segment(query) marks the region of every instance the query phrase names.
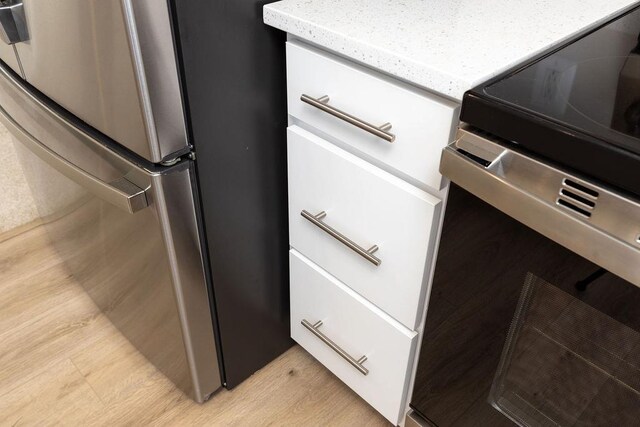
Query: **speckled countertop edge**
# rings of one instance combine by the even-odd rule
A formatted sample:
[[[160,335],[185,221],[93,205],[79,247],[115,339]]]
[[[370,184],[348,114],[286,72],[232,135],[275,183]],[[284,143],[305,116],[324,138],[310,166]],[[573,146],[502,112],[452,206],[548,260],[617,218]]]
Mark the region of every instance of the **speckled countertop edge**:
[[[597,26],[638,5],[638,2],[628,2],[599,19],[573,29],[551,42],[536,46],[536,48],[527,50],[515,60],[497,65],[489,72],[482,72],[472,76],[462,74],[458,75],[439,69],[435,66],[416,61],[411,58],[380,46],[373,45],[363,38],[356,38],[279,8],[280,3],[288,3],[286,1],[269,4],[264,7],[264,23],[289,33],[294,36],[379,70],[413,84],[453,99],[460,101],[467,90],[476,86],[563,43],[581,33]],[[307,4],[314,1],[308,0]]]

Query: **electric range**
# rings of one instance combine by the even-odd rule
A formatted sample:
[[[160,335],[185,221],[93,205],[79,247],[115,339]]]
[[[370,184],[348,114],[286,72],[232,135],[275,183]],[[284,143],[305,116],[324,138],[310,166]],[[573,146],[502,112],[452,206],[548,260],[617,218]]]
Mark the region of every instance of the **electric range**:
[[[546,159],[636,195],[640,195],[640,9],[636,8],[625,15],[554,51],[537,60],[472,90],[465,94],[461,114],[461,121],[519,146]]]
[[[640,8],[635,9],[549,53],[464,94],[461,117],[463,123],[454,142],[443,150],[439,171],[451,181],[432,284],[407,425],[466,426],[636,426],[640,415],[640,205]]]

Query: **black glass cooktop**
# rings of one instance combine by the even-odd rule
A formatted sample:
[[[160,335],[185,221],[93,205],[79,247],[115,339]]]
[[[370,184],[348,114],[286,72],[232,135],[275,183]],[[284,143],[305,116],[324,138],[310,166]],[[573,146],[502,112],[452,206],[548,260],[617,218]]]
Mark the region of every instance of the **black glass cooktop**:
[[[462,121],[509,141],[554,162],[568,167],[590,177],[640,196],[640,8],[637,8],[543,57],[465,94],[461,117]]]

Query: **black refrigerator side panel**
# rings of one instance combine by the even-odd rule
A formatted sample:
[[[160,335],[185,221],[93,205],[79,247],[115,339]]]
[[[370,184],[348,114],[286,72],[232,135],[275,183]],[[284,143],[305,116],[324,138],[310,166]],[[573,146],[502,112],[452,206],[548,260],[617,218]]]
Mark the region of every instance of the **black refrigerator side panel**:
[[[201,196],[224,367],[226,386],[231,389],[293,345],[290,337],[289,296],[286,131],[287,123],[286,94],[285,34],[262,24],[262,6],[270,1],[244,0],[171,0],[176,26],[191,137],[197,156],[197,172]]]

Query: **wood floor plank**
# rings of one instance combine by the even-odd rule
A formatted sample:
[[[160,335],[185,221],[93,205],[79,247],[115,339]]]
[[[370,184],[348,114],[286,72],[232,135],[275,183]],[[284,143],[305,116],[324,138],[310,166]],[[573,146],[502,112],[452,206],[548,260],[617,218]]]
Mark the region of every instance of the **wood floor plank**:
[[[55,265],[37,274],[27,277],[21,281],[7,282],[0,283],[0,337],[6,333],[12,333],[17,329],[30,322],[36,322],[44,316],[53,307],[64,305],[67,299],[77,297],[78,291],[69,287],[76,285],[63,266]]]
[[[389,423],[300,347],[296,346],[233,390],[222,389],[203,405],[195,404],[157,370],[127,341],[98,309],[73,276],[69,275],[60,255],[53,249],[42,226],[0,243],[0,425],[48,425],[52,424],[106,426],[141,425],[168,426],[283,426],[352,425],[383,426]]]
[[[18,385],[60,361],[69,358],[70,352],[84,348],[108,333],[113,334],[110,323],[76,282],[66,274],[64,269],[53,267],[39,274],[27,278],[21,285],[22,302],[18,296],[12,296],[12,301],[17,307],[3,308],[0,312],[0,343],[0,397]],[[42,292],[31,293],[32,283],[49,283],[51,293]],[[5,296],[0,286],[0,300]],[[61,289],[60,294],[51,290]],[[39,295],[40,299],[33,298]]]
[[[197,425],[216,424],[246,426],[275,425],[389,425],[383,418],[301,348],[296,346],[233,390],[223,390],[205,405],[194,405],[187,401],[184,406],[168,411],[159,418],[158,423],[166,426],[175,425],[185,419],[191,420]],[[340,422],[347,419],[343,411],[351,411],[363,416],[356,423]]]
[[[4,426],[25,425],[82,425],[84,421],[90,414],[101,410],[104,406],[100,400],[69,359],[66,359],[22,385],[0,399],[0,425]]]
[[[2,277],[0,285],[4,286],[16,281],[21,281],[50,267],[61,263],[61,259],[51,244],[43,226],[39,226],[19,236],[14,237],[5,241],[0,244],[0,273]]]
[[[155,376],[161,375],[133,345],[110,324],[104,328],[114,328],[102,338],[91,345],[71,352],[71,358],[75,365],[105,404],[110,404],[114,402],[124,401],[138,389],[145,386],[147,382],[154,381]]]
[[[38,218],[34,220],[20,226],[4,232],[0,234],[0,243],[8,240],[12,238],[23,234],[39,226],[43,223],[42,219]]]

